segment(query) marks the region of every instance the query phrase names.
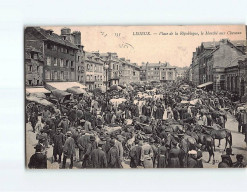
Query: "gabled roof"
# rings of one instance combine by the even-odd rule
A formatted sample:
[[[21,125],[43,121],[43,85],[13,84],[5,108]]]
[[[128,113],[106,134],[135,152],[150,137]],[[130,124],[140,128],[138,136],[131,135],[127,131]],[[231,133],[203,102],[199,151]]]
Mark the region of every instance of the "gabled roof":
[[[67,40],[65,40],[60,36],[54,33],[49,34],[49,30],[46,30],[42,28],[38,27],[31,27],[29,28],[33,28],[41,34],[44,38],[44,39],[54,42],[58,43],[62,45],[65,45],[74,49],[79,49],[78,47],[69,41]]]

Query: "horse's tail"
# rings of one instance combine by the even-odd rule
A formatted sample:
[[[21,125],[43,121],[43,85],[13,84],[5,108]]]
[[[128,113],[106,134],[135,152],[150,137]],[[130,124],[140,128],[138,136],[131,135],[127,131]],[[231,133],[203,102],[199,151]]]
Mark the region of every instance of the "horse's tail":
[[[232,146],[232,135],[230,131],[229,133],[230,141],[229,139],[230,149]]]

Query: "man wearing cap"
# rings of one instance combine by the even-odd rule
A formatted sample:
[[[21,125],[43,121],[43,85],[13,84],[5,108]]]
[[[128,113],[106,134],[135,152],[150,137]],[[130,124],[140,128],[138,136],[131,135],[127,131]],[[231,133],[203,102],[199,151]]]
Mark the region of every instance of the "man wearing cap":
[[[110,146],[111,146],[110,150],[108,152],[107,156],[108,168],[121,168],[121,164],[119,156],[119,152],[116,146],[115,145],[115,141],[113,138],[110,142]]]
[[[166,168],[168,163],[168,151],[165,145],[166,144],[165,140],[163,140],[161,141],[161,145],[158,149],[158,153],[157,157],[158,155],[157,162],[158,160],[157,164],[157,168]]]
[[[74,125],[77,119],[77,107],[75,106],[69,111],[68,118],[70,122],[71,126],[75,126]]]
[[[86,136],[85,133],[86,133],[85,130],[81,130],[81,132],[80,136],[78,140],[79,156],[79,160],[82,161],[83,159],[83,157],[86,152],[86,147],[89,142],[90,142],[89,137],[90,136]]]
[[[237,157],[237,162],[233,163],[233,168],[245,168],[246,166],[247,165],[243,163],[243,157],[244,159],[243,155],[239,154],[237,154],[236,159]]]
[[[227,155],[221,155],[222,161],[218,164],[218,168],[230,168],[229,156]]]
[[[92,168],[91,155],[92,151],[97,148],[97,143],[95,141],[95,137],[91,135],[90,137],[90,141],[91,142],[87,143],[86,147],[86,151],[82,161],[82,168]]]
[[[35,154],[32,155],[29,162],[28,167],[31,169],[47,169],[47,159],[46,155],[42,154],[41,149],[42,151],[42,146],[39,144],[34,147],[36,149]]]
[[[197,151],[196,150],[192,150],[188,152],[189,156],[187,160],[187,168],[197,168]]]
[[[106,154],[102,149],[103,144],[104,146],[104,142],[100,141],[98,144],[98,148],[93,150],[91,154],[91,158],[92,168],[107,168],[107,161]]]
[[[153,166],[155,169],[156,163],[156,161],[158,153],[158,149],[155,145],[154,143],[155,141],[151,136],[149,143],[150,141],[150,145],[153,151],[153,158],[152,156],[153,162]]]
[[[121,141],[120,143],[117,139],[116,140],[117,136],[113,134],[112,136],[111,136],[114,141],[115,141],[115,145],[118,151],[119,157],[120,158],[120,162],[124,161],[123,160],[123,147]]]
[[[61,163],[61,157],[63,150],[63,146],[65,142],[65,135],[61,133],[62,128],[58,128],[56,134],[54,135],[53,142],[53,153],[54,161],[57,162],[57,154],[59,157],[58,163]]]
[[[58,127],[61,127],[62,129],[62,133],[65,134],[66,134],[67,130],[68,132],[69,126],[69,121],[67,116],[65,112],[64,116],[63,116],[61,121],[58,125]]]
[[[92,122],[90,122],[87,120],[86,119],[84,126],[85,131],[89,131],[93,130],[91,123]]]
[[[70,167],[68,168],[72,169],[73,167],[73,158],[75,154],[75,142],[73,138],[71,136],[72,134],[69,130],[67,133],[67,138],[64,145],[63,150],[63,163],[62,168],[65,168],[67,158],[70,158]]]
[[[139,167],[140,163],[141,149],[142,149],[140,145],[139,147],[139,140],[137,139],[135,139],[135,146],[133,146],[130,150],[130,167],[133,168],[137,168],[138,165]]]

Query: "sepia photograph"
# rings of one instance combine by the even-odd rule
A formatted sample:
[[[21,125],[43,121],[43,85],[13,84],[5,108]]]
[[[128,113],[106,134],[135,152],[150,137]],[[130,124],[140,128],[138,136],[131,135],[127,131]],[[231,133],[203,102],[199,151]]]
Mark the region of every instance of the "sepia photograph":
[[[25,169],[137,169],[178,168],[245,168],[247,163],[247,68],[246,25],[200,25],[196,26],[24,26],[24,49],[25,117]]]

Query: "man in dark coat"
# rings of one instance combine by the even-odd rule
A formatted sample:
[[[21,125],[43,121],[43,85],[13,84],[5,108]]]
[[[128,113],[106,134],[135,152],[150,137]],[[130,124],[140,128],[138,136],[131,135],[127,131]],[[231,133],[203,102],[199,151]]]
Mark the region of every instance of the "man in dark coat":
[[[229,156],[227,155],[221,155],[222,161],[218,164],[218,168],[230,168]]]
[[[58,127],[61,127],[62,129],[62,133],[65,134],[66,134],[69,128],[69,121],[67,116],[66,115],[65,113],[64,116],[63,116],[61,121],[58,125]]]
[[[197,168],[197,152],[195,150],[191,150],[190,152],[189,150],[189,156],[187,160],[187,168]]]
[[[245,168],[246,166],[243,162],[243,155],[239,154],[237,154],[236,159],[237,157],[237,162],[233,163],[233,167],[236,168]]]
[[[67,133],[67,138],[64,145],[63,150],[63,163],[62,168],[65,168],[67,158],[70,158],[70,167],[68,168],[72,169],[73,167],[73,158],[75,154],[75,142],[73,138],[71,136],[72,134],[69,130]]]
[[[46,155],[42,154],[41,149],[42,151],[42,146],[39,144],[35,146],[36,151],[35,154],[32,155],[29,162],[28,167],[31,169],[47,169],[47,159]]]
[[[111,140],[110,143],[111,147],[107,155],[108,168],[121,168],[121,164],[118,150],[116,146],[115,145],[115,140]]]
[[[98,144],[98,148],[93,150],[91,154],[92,169],[93,168],[107,168],[107,161],[106,154],[102,149],[103,144],[104,144],[103,142],[99,142]]]
[[[68,118],[72,126],[74,125],[77,119],[77,110],[75,105],[70,111],[68,115]]]
[[[142,147],[140,146],[139,145],[139,140],[136,139],[135,142],[135,146],[133,146],[130,150],[130,167],[133,168],[138,168],[136,167],[140,165],[140,161],[141,151]]]
[[[156,161],[158,153],[158,149],[155,145],[154,143],[155,141],[152,137],[150,140],[150,145],[153,151],[153,158],[152,156],[153,164],[154,169],[156,165]]]
[[[37,115],[33,112],[33,114],[32,112],[29,120],[31,123],[32,128],[34,133],[35,133],[35,127],[38,121],[38,119]]]
[[[86,151],[86,147],[89,142],[90,142],[89,137],[90,136],[85,136],[85,130],[83,130],[82,129],[81,134],[78,140],[79,156],[79,160],[82,161],[83,159],[84,154],[85,156]]]
[[[86,151],[82,161],[82,168],[92,168],[91,155],[92,151],[97,148],[97,143],[95,142],[95,138],[94,136],[90,136],[90,141],[91,142],[87,143],[86,147]]]
[[[65,142],[65,135],[61,133],[61,129],[63,128],[58,128],[57,131],[58,132],[54,135],[53,140],[53,151],[54,161],[57,162],[57,155],[59,155],[59,158],[58,162],[61,163],[61,157],[63,150],[63,146]]]

